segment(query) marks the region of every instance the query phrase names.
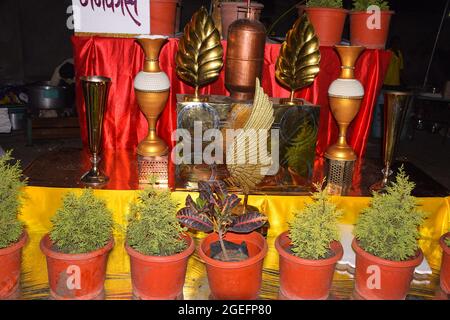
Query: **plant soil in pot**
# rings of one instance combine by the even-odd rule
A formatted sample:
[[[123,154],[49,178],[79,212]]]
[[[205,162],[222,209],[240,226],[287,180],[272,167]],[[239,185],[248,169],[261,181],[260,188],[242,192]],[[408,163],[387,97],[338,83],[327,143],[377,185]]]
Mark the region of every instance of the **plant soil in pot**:
[[[51,220],[53,225],[50,232],[41,239],[40,247],[47,259],[47,267],[50,291],[52,298],[59,300],[88,300],[101,298],[103,294],[108,254],[114,246],[112,235],[113,225],[112,215],[107,206],[105,201],[96,197],[91,189],[85,189],[79,197],[70,191],[64,196],[63,203]]]
[[[25,245],[27,241],[28,237],[25,231],[17,242],[7,247],[0,250],[0,299],[8,299],[12,297],[18,291],[20,282],[21,263],[22,249]]]
[[[175,33],[177,13],[177,6],[179,6],[180,0],[150,0],[150,24],[151,22],[150,29],[151,34],[156,35],[162,35],[173,36]]]
[[[405,299],[416,268],[423,261],[423,255],[416,240],[420,238],[419,229],[426,215],[417,209],[416,199],[410,195],[415,185],[409,179],[401,167],[396,177],[396,181],[387,186],[383,193],[374,193],[373,199],[369,207],[363,210],[357,221],[354,231],[355,237],[352,247],[356,254],[355,289],[355,298],[374,300],[400,300]]]
[[[340,8],[311,7],[308,7],[303,10],[305,10],[314,28],[316,34],[319,39],[320,46],[333,46],[341,42],[342,34],[347,14],[347,10]]]
[[[22,222],[18,218],[23,192],[23,188],[26,184],[26,179],[22,179],[22,172],[19,161],[14,162],[10,151],[8,151],[0,157],[0,233],[0,299],[12,299],[16,297],[20,283],[21,261],[21,256],[22,249],[26,243],[28,238]]]
[[[295,214],[294,219],[289,224],[289,231],[278,236],[275,242],[275,247],[279,254],[280,278],[280,290],[279,295],[280,299],[301,300],[322,300],[328,298],[332,282],[336,264],[343,256],[343,248],[338,240],[340,236],[338,226],[338,219],[342,214],[331,201],[326,189],[322,190],[324,182],[314,185],[316,190],[312,195],[313,202],[306,204],[303,210]]]
[[[106,246],[92,252],[81,254],[65,254],[57,251],[48,234],[41,240],[40,247],[47,259],[47,266],[49,281],[50,292],[52,297],[58,300],[92,300],[101,297],[103,293],[106,274],[107,257],[114,244],[113,240],[110,240]]]
[[[136,201],[130,205],[129,223],[127,227],[127,242],[126,249],[130,257],[133,292],[136,298],[148,300],[157,300],[182,299],[188,260],[195,249],[195,244],[191,237],[184,233],[185,229],[181,227],[176,217],[178,203],[172,199],[170,191],[166,190],[158,190],[153,186],[141,192]]]
[[[220,300],[252,300],[257,299],[261,288],[262,278],[263,261],[267,251],[267,243],[263,236],[257,232],[253,232],[249,234],[241,234],[227,233],[223,239],[238,244],[245,242],[248,250],[249,258],[238,262],[232,262],[216,260],[210,257],[210,250],[211,244],[218,241],[219,237],[217,233],[209,234],[201,243],[199,249],[199,255],[206,264],[207,275],[212,298]]]
[[[350,12],[350,40],[352,45],[359,46],[363,46],[369,49],[384,49],[387,39],[389,31],[390,21],[394,11],[389,11],[389,7],[386,2],[377,0],[367,1],[356,0],[354,2],[355,6],[354,11]],[[381,8],[379,19],[376,18],[376,12],[366,12],[367,6],[372,4],[377,5]]]
[[[420,265],[423,259],[422,251],[418,250],[417,254],[412,259],[404,261],[394,261],[380,258],[370,254],[365,251],[358,245],[358,241],[354,239],[352,247],[356,254],[355,289],[356,294],[360,298],[370,300],[401,300],[405,299],[413,277],[415,268]]]
[[[440,285],[442,289],[445,293],[449,295],[450,293],[450,232],[445,234],[440,238],[440,245],[443,251],[441,267],[440,274]]]
[[[181,224],[193,229],[207,233],[214,232],[201,241],[199,249],[199,255],[205,261],[212,299],[236,299],[241,300],[257,298],[261,287],[263,260],[267,252],[267,244],[265,238],[260,234],[252,231],[262,227],[268,218],[258,212],[246,212],[239,215],[233,214],[233,209],[239,205],[240,201],[236,194],[229,194],[224,181],[198,181],[199,197],[194,201],[190,195],[186,199],[186,206],[177,212],[177,217]],[[215,252],[211,255],[211,247]]]

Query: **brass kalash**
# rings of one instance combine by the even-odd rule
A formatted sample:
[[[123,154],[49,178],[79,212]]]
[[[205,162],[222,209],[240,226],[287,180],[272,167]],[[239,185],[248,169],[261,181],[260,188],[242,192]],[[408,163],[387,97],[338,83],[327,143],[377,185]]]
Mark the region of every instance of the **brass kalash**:
[[[365,47],[357,46],[334,46],[340,57],[342,66],[340,76],[330,86],[328,91],[330,107],[332,113],[337,122],[339,129],[338,141],[327,149],[325,155],[328,164],[327,183],[329,192],[333,194],[346,194],[352,182],[353,168],[357,156],[353,149],[348,145],[346,137],[348,128],[350,124],[356,116],[360,108],[361,102],[364,96],[364,89],[360,82],[354,78],[355,63]]]
[[[168,40],[167,36],[151,35],[142,35],[136,39],[144,51],[146,56],[143,71],[139,72],[136,77],[134,83],[135,95],[140,108],[147,120],[148,124],[148,134],[145,139],[140,142],[137,148],[139,171],[139,179],[140,183],[147,183],[152,174],[156,179],[157,183],[162,184],[168,184],[168,153],[169,149],[167,145],[156,133],[156,126],[158,118],[163,111],[169,96],[170,88],[170,83],[169,79],[165,73],[161,71],[159,64],[159,55],[162,48]]]

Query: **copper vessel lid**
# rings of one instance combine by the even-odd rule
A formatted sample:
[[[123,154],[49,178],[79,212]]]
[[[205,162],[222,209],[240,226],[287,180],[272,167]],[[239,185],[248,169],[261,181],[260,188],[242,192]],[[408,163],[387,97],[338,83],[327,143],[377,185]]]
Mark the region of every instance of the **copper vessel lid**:
[[[265,27],[259,20],[241,19],[237,19],[239,20],[235,20],[230,26],[229,29],[229,33],[234,32],[243,31],[247,31],[257,33],[262,33],[265,37],[266,31]]]

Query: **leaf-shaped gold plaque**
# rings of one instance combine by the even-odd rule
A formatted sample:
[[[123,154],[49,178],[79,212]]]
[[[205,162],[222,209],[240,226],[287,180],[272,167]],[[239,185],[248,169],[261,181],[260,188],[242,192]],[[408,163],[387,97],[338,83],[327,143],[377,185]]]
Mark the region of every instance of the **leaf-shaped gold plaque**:
[[[281,47],[279,56],[276,65],[276,77],[281,84],[291,90],[290,103],[294,103],[294,92],[312,83],[320,70],[319,66],[320,58],[319,41],[315,33],[313,26],[310,22],[306,14],[303,14],[295,23],[291,30],[287,33],[286,40]]]
[[[221,37],[219,32],[215,26],[213,21],[204,7],[201,7],[192,17],[190,22],[186,25],[183,36],[180,40],[178,50],[176,56],[176,71],[179,78],[190,85],[195,87],[195,92],[194,101],[200,101],[198,90],[201,87],[217,79],[223,66],[223,48],[221,44]]]

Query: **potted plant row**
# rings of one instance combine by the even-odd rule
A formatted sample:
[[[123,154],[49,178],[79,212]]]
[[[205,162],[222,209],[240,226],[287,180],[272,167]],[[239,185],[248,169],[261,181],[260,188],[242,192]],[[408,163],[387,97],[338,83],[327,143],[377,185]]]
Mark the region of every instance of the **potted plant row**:
[[[26,184],[26,180],[22,180],[22,172],[18,161],[12,164],[11,150],[0,158],[0,255],[0,300],[14,297],[17,292],[19,287],[21,267],[21,252],[27,241],[28,237],[23,224],[18,218],[19,211],[23,194],[22,189]]]
[[[388,35],[391,16],[395,13],[389,10],[389,5],[387,1],[379,0],[353,0],[353,9],[350,13],[350,38],[352,45],[356,45],[363,46],[369,49],[384,49]],[[319,39],[321,46],[333,46],[340,43],[348,10],[343,9],[343,4],[342,0],[308,0],[304,9],[305,5],[299,5],[299,13],[306,11],[311,22]],[[379,16],[377,11],[372,10],[372,8],[379,8]]]

